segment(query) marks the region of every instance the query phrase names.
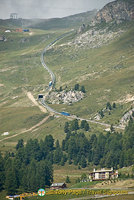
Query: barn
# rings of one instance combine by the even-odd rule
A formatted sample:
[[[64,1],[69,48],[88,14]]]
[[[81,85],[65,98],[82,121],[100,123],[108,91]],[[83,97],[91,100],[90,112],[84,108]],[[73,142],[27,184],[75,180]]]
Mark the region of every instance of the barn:
[[[51,189],[61,189],[66,188],[66,184],[64,183],[53,183],[50,188]]]

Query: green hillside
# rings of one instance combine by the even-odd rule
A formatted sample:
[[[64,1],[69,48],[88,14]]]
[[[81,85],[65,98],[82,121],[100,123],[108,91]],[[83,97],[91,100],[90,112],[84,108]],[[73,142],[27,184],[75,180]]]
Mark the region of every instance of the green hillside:
[[[133,52],[134,46],[134,37],[133,39],[134,29],[128,23],[126,31],[126,25],[119,26],[123,31],[119,38],[117,37],[99,47],[94,48],[90,48],[86,45],[82,46],[78,44],[75,44],[75,40],[80,38],[82,35],[75,32],[71,35],[62,39],[46,52],[45,57],[45,61],[56,76],[56,89],[62,88],[73,89],[75,84],[83,85],[86,91],[84,99],[76,103],[70,105],[62,104],[52,104],[51,107],[60,112],[65,111],[82,118],[89,119],[93,119],[102,110],[106,108],[107,102],[116,103],[116,109],[112,109],[110,112],[106,111],[104,113],[104,117],[98,121],[109,124],[118,125],[121,118],[132,107],[132,103],[134,88],[133,64],[134,62]],[[64,130],[64,124],[67,119],[63,117],[50,117],[46,123],[42,123],[39,127],[36,125],[48,116],[50,112],[44,113],[28,98],[27,93],[31,92],[36,101],[39,93],[45,94],[46,89],[51,78],[47,71],[45,71],[40,62],[40,56],[44,47],[68,30],[45,31],[37,29],[31,29],[31,33],[17,33],[13,31],[10,33],[6,33],[1,29],[0,35],[4,34],[7,39],[7,42],[0,42],[0,69],[1,73],[0,78],[0,90],[1,94],[0,99],[1,118],[0,139],[4,139],[2,143],[0,143],[2,150],[11,149],[16,143],[18,139],[23,138],[25,141],[31,137],[40,139],[51,133],[53,136],[61,141],[65,138]],[[94,133],[103,132],[106,127],[90,123],[91,131],[84,133],[88,136]],[[1,135],[5,132],[9,132],[8,136],[6,136]],[[31,133],[31,127],[35,126],[37,127],[32,129],[33,133]],[[114,32],[118,31],[114,26]],[[99,28],[103,31],[103,26]],[[27,132],[23,132],[26,128]],[[15,137],[9,137],[15,135]],[[8,137],[10,139],[5,140]]]
[[[36,28],[45,30],[58,29],[71,28],[75,28],[80,26],[84,23],[85,24],[89,24],[91,22],[97,11],[95,10],[91,11],[90,11],[74,15],[67,17],[61,18],[57,18],[45,20],[40,23],[36,23],[35,25],[31,25],[32,28]]]
[[[85,86],[86,90],[86,94],[85,98],[81,101],[70,106],[62,105],[52,105],[55,109],[60,110],[65,110],[71,113],[79,116],[88,118],[93,116],[97,111],[103,109],[106,105],[107,102],[117,102],[118,106],[117,105],[118,109],[114,110],[111,115],[103,118],[103,121],[110,123],[118,123],[118,121],[121,117],[126,109],[126,107],[130,108],[130,104],[118,104],[119,100],[124,99],[127,94],[133,95],[134,80],[133,71],[134,67],[133,66],[134,56],[133,58],[134,40],[133,36],[134,32],[134,28],[130,28],[126,31],[120,37],[116,39],[111,41],[110,44],[97,48],[80,47],[73,45],[68,45],[66,41],[62,40],[62,44],[58,44],[47,52],[46,57],[47,65],[53,70],[57,78],[56,89],[62,85],[64,89],[64,87],[73,88],[76,83],[78,83]]]
[[[0,27],[4,27],[13,28],[17,27],[18,28],[34,28],[45,30],[59,29],[74,28],[81,26],[84,22],[84,24],[88,24],[90,23],[92,19],[95,15],[97,11],[98,10],[92,10],[94,11],[90,11],[73,15],[67,17],[61,18],[43,19],[21,19],[23,18],[15,19],[4,19],[6,20],[0,19]]]
[[[1,123],[0,130],[0,138],[2,139],[6,136],[2,136],[2,132],[8,132],[12,135],[21,131],[29,128],[33,126],[42,120],[48,114],[46,113],[43,114],[37,106],[36,106],[30,101],[25,92],[31,91],[35,95],[35,99],[37,99],[37,95],[47,87],[50,80],[50,76],[48,74],[41,65],[40,56],[42,49],[57,37],[63,33],[62,31],[58,32],[50,32],[33,30],[32,29],[30,33],[15,33],[15,32],[4,34],[8,41],[0,43],[0,78],[0,106],[1,114],[0,119]],[[1,31],[1,36],[3,33]]]
[[[68,182],[68,188],[89,188],[91,193],[96,191],[100,194],[114,188],[119,188],[126,199],[127,188],[130,191],[134,189],[134,133],[133,135],[134,126],[134,21],[123,21],[121,24],[114,21],[108,23],[104,22],[94,25],[90,23],[97,10],[62,18],[50,19],[46,20],[40,19],[26,20],[22,19],[14,20],[0,20],[0,199],[5,199],[5,195],[26,192],[37,192],[38,187],[42,188],[50,186],[53,182]],[[103,168],[113,168],[119,171],[119,177],[113,180],[93,182],[88,181],[89,174],[94,168],[98,169]],[[47,66],[55,74],[56,81],[50,89],[50,81],[53,81],[52,77],[42,65],[42,52],[44,52],[44,61]],[[42,106],[38,98],[39,94],[45,95],[45,101],[51,110]],[[21,28],[21,26],[30,28],[30,32],[16,32],[16,28]],[[69,199],[77,196],[71,193],[66,195],[64,199]],[[53,194],[54,199],[58,199],[57,194]],[[133,194],[127,196],[132,200]],[[5,32],[8,28],[12,32]],[[46,196],[48,200],[52,196]],[[81,197],[86,196],[84,192]],[[116,196],[110,198],[117,199]],[[61,194],[60,199],[64,198]]]

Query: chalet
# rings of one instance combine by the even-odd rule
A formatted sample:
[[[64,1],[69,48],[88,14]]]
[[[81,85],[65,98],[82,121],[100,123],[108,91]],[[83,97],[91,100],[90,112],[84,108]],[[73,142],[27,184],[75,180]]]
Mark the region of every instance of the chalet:
[[[53,183],[50,188],[51,189],[61,189],[66,188],[66,184],[64,183]]]
[[[118,170],[114,171],[113,168],[109,169],[101,168],[103,169],[98,170],[94,169],[93,172],[90,173],[89,176],[90,181],[101,180],[115,179],[118,178]]]

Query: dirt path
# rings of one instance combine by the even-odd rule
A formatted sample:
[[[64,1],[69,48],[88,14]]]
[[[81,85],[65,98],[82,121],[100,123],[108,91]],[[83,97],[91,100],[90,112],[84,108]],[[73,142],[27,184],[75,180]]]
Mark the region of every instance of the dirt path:
[[[32,131],[40,126],[48,120],[48,118],[52,115],[50,115],[46,117],[41,121],[35,125],[28,129],[24,129],[22,130],[17,134],[15,134],[11,136],[1,139],[0,142],[2,142],[2,141],[10,139],[20,135],[27,132]],[[27,92],[27,91],[23,89],[23,91],[32,102],[35,106],[38,106],[40,110],[44,113],[47,113],[47,111],[45,107],[43,107],[40,105],[39,104],[34,97],[31,92]]]
[[[23,89],[24,92],[27,96],[32,102],[35,106],[38,106],[41,111],[45,113],[47,113],[47,112],[46,108],[40,105],[39,104],[34,97],[31,92],[27,92],[27,91]]]
[[[10,139],[20,135],[27,132],[32,131],[37,128],[43,124],[48,120],[51,115],[50,115],[46,117],[41,121],[35,125],[28,129],[23,130],[19,133],[5,138],[1,139],[0,142],[2,142],[2,141]]]

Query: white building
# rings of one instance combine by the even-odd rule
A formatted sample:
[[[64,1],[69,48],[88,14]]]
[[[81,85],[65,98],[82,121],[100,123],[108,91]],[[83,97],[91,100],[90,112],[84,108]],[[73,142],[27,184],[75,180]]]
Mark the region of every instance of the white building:
[[[94,169],[93,172],[92,171],[89,175],[89,179],[92,180],[105,180],[118,178],[118,170],[114,171],[113,168],[109,169],[101,168],[103,169],[98,170]]]

